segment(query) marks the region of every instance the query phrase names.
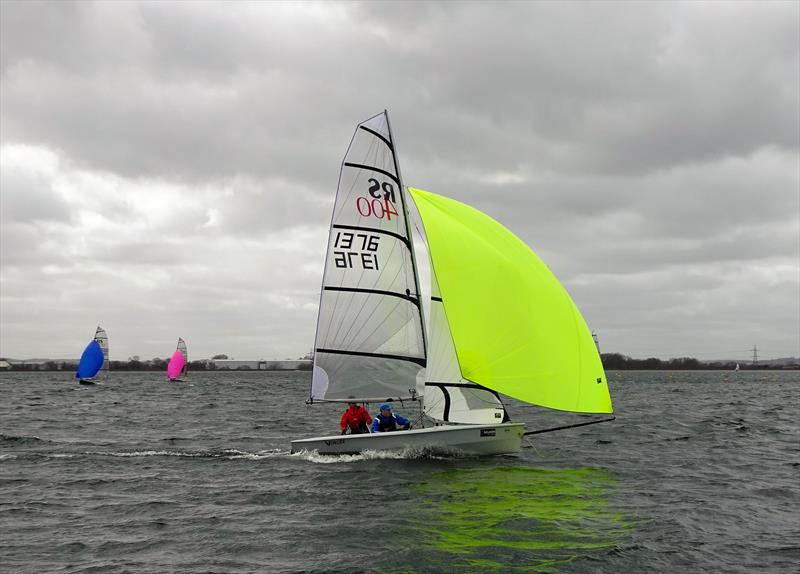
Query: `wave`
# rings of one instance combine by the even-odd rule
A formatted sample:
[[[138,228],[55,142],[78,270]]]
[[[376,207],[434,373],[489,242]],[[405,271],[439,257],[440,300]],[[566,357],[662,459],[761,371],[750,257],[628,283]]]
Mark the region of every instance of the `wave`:
[[[303,450],[288,456],[318,464],[326,464],[349,463],[376,460],[420,460],[424,459],[435,460],[474,458],[476,457],[455,449],[449,449],[438,447],[408,447],[403,449],[376,451],[367,450],[357,454],[320,454],[315,450]]]
[[[143,457],[166,457],[201,458],[244,459],[257,460],[289,455],[289,451],[273,450],[258,451],[254,453],[235,449],[223,449],[221,450],[195,451],[142,450],[114,452],[84,452],[85,455],[105,456],[122,458]]]
[[[41,444],[50,442],[52,441],[44,440],[37,436],[26,436],[8,435],[0,433],[0,443],[25,444]]]

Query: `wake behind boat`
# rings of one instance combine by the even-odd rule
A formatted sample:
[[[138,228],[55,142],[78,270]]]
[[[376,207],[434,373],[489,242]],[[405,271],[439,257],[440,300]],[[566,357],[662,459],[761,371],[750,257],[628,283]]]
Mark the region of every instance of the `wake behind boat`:
[[[89,343],[83,352],[81,356],[75,376],[79,383],[85,385],[92,385],[97,383],[101,379],[106,383],[108,379],[109,367],[109,353],[108,338],[105,331],[102,327],[98,326],[94,337]]]
[[[433,428],[358,435],[326,436],[292,441],[292,451],[315,450],[324,455],[376,450],[435,447],[480,454],[517,453],[524,435],[524,424],[511,422],[499,394],[549,408],[582,413],[611,413],[612,408],[603,368],[591,333],[570,297],[544,263],[515,235],[482,212],[452,199],[403,186],[387,112],[359,124],[343,162],[331,225],[319,310],[309,404],[357,402],[422,401],[423,417],[433,421]],[[407,199],[413,199],[423,224],[431,264],[431,317],[426,333]]]

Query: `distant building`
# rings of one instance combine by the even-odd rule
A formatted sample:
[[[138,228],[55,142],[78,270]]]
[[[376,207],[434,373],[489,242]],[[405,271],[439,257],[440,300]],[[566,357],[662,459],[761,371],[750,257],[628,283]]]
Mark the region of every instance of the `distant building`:
[[[11,364],[7,361],[3,359],[0,359],[0,370],[7,370],[11,368]]]
[[[293,360],[244,360],[222,359],[211,360],[217,370],[310,370],[311,366],[311,361],[307,359]]]

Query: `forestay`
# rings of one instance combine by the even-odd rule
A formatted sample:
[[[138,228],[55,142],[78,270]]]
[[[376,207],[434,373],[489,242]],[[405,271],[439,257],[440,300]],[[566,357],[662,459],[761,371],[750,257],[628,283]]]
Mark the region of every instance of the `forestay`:
[[[360,124],[357,128],[342,164],[328,243],[316,335],[314,366],[310,400],[345,400],[351,397],[364,400],[399,399],[410,396],[426,363],[426,352],[420,298],[404,195],[388,118],[384,112]]]
[[[441,294],[441,303],[450,329],[461,376],[479,385],[524,401],[555,409],[577,412],[608,413],[613,411],[601,361],[588,327],[568,294],[548,268],[520,239],[499,223],[477,210],[460,202],[417,189],[408,188],[423,221],[433,268]]]

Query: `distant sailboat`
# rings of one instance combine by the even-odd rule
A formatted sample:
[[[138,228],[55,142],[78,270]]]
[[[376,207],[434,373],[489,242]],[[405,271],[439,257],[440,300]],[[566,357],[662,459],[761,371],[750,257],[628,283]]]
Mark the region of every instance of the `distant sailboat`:
[[[734,371],[738,371],[740,370],[740,366],[739,363],[736,363]]]
[[[170,382],[179,382],[184,381],[180,377],[186,377],[188,373],[188,355],[186,343],[182,338],[179,337],[176,350],[171,357],[167,367],[167,377]]]
[[[87,346],[83,352],[79,362],[75,377],[79,383],[88,385],[97,383],[100,378],[107,383],[109,370],[109,351],[108,338],[105,331],[102,327],[98,326],[94,338]]]

